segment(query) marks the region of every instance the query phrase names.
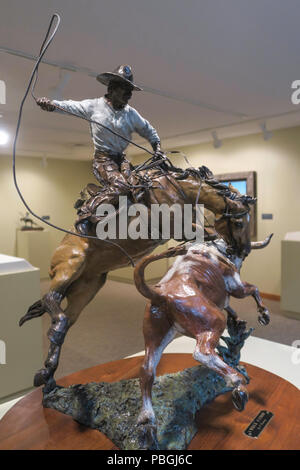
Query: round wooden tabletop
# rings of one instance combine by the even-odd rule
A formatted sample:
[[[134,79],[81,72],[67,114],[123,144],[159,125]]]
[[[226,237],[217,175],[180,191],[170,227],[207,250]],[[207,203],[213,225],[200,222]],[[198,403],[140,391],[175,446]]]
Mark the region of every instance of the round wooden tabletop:
[[[245,364],[251,380],[249,387],[250,399],[243,413],[237,412],[232,405],[230,393],[220,396],[200,411],[197,419],[198,431],[188,447],[189,450],[283,450],[300,449],[300,394],[297,388],[280,377],[254,366]],[[26,396],[10,409],[0,422],[0,450],[32,450],[36,449],[53,450],[64,449],[73,450],[77,449],[94,450],[116,450],[117,448],[108,438],[98,431],[90,429],[77,423],[70,417],[51,409],[44,409],[41,404],[43,391],[39,388]],[[58,385],[67,386],[72,384],[104,381],[111,382],[137,377],[144,357],[140,356],[99,365],[70,375],[58,381]],[[157,375],[175,372],[198,364],[190,354],[164,354],[157,369]],[[274,416],[257,439],[245,436],[244,431],[261,410],[271,411]]]

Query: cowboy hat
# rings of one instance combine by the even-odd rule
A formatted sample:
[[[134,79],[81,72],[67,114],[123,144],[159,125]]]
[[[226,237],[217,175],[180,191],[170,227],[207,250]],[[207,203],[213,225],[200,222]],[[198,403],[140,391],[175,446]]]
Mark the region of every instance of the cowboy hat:
[[[130,84],[133,88],[134,90],[138,91],[142,91],[142,89],[133,83],[133,76],[131,67],[128,65],[121,65],[118,67],[112,72],[107,72],[100,74],[96,77],[99,82],[107,86],[109,85],[110,81],[115,80],[119,80],[124,83]]]

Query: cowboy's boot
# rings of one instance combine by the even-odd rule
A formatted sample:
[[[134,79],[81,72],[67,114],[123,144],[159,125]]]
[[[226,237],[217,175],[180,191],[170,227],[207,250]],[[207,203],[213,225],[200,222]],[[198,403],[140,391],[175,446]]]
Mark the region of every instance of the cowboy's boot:
[[[112,188],[115,190],[113,191],[110,189],[106,191],[102,194],[92,197],[79,209],[78,214],[78,218],[74,224],[76,229],[79,233],[83,235],[87,235],[92,231],[93,225],[98,223],[103,217],[96,215],[97,209],[100,205],[105,204],[110,204],[116,206],[118,202],[119,195],[123,195],[115,188]]]

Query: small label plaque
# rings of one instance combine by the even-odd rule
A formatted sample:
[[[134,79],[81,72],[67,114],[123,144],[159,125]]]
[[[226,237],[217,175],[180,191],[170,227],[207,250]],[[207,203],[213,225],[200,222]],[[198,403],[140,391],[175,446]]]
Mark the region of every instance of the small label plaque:
[[[254,419],[244,432],[248,437],[257,438],[258,438],[261,433],[272,418],[274,415],[273,413],[266,410],[263,410],[259,412],[259,413]]]

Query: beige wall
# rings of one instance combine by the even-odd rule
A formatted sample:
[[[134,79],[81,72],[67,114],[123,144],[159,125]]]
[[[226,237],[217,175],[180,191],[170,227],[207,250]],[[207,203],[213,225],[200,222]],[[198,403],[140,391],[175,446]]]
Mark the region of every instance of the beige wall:
[[[48,159],[47,167],[43,168],[41,159],[37,158],[19,157],[17,161],[17,179],[25,199],[34,212],[40,215],[50,215],[50,222],[67,229],[71,227],[76,215],[73,205],[84,185],[93,180],[90,162],[86,162],[54,159]],[[0,155],[0,191],[1,211],[0,224],[1,228],[0,247],[0,253],[16,256],[16,228],[20,225],[19,221],[21,213],[25,214],[26,210],[18,196],[13,183],[11,157]],[[49,228],[50,234],[50,253],[53,251],[63,236],[62,232]]]
[[[281,262],[280,243],[287,231],[300,231],[300,127],[273,132],[272,140],[265,142],[260,134],[224,140],[221,148],[215,149],[211,143],[182,148],[193,166],[207,165],[215,174],[238,171],[257,171],[257,192],[258,200],[257,204],[258,220],[257,239],[264,239],[269,233],[274,232],[274,236],[270,246],[264,250],[253,252],[245,262],[242,272],[243,279],[257,284],[262,292],[280,294],[281,272]],[[182,158],[175,156],[171,160],[178,166],[186,167],[186,164]],[[261,220],[262,213],[273,213],[273,220]],[[137,157],[136,162],[141,160]]]

